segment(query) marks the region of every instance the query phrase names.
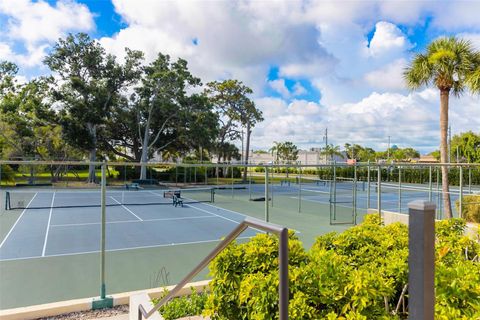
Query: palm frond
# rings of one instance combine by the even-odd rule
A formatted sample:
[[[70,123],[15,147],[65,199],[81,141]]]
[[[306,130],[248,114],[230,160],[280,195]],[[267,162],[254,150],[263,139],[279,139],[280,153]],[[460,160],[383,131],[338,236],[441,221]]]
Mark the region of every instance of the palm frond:
[[[480,94],[480,66],[466,78],[466,82],[471,91],[475,93]]]
[[[427,56],[422,54],[417,54],[412,62],[412,64],[406,68],[403,75],[406,82],[407,87],[413,90],[417,89],[423,86],[427,86],[432,79],[432,72],[433,70]]]

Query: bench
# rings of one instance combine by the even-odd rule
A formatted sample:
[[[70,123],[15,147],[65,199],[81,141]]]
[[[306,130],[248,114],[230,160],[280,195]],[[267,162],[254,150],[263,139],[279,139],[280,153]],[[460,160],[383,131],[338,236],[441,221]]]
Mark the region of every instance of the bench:
[[[137,183],[131,183],[129,184],[125,184],[126,190],[134,189],[135,190],[139,190],[140,188],[139,184]]]

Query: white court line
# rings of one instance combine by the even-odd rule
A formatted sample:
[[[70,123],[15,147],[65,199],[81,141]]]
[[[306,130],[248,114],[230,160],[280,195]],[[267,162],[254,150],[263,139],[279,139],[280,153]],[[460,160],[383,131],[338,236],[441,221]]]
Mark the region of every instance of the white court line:
[[[116,202],[122,206],[122,208],[123,208],[137,218],[138,220],[143,221],[143,219],[142,219],[138,216],[132,211],[126,207],[126,206],[122,204],[112,196],[109,197],[112,199]]]
[[[114,249],[106,250],[106,252],[110,252],[125,251],[143,249],[162,247],[177,246],[206,243],[217,242],[221,241],[223,239],[216,239],[212,240],[206,240],[187,242],[178,243],[162,244],[158,245],[142,246],[127,248]],[[39,256],[34,256],[18,258],[14,258],[0,259],[0,261],[9,261],[24,260],[55,257],[66,256],[72,256],[88,254],[97,253],[101,250],[97,250],[95,251],[88,251],[76,253],[54,254],[43,257]],[[243,237],[239,237],[236,239],[249,239],[252,237],[245,236]]]
[[[214,208],[218,210],[222,210],[236,214],[242,216],[245,220],[245,218],[250,217],[246,214],[242,214],[242,213],[227,209],[220,207],[216,207],[216,206],[205,203],[201,203],[201,204]],[[262,233],[266,233],[265,231],[255,228],[251,227],[250,228],[258,231]],[[290,229],[289,227],[289,230],[293,230],[296,233],[301,234],[301,232],[295,229]],[[207,212],[215,215],[217,215],[212,212],[211,212],[204,210]],[[238,224],[242,223],[241,222],[237,222],[233,220],[230,220],[235,222]],[[218,216],[220,217],[229,220],[229,219],[222,216]]]
[[[54,191],[52,198],[48,221],[46,231],[43,248],[42,253],[42,257],[45,256],[46,246],[47,246],[47,242],[50,226],[51,219],[52,215],[53,207],[55,197],[55,193]]]
[[[171,221],[180,220],[197,219],[210,218],[214,218],[214,216],[210,215],[206,216],[200,216],[188,217],[168,218],[146,219],[141,221],[137,220],[130,220],[116,221],[106,222],[106,224],[111,224],[132,223],[146,222],[163,221]],[[51,225],[51,227],[72,227],[76,226],[97,225],[101,225],[101,222],[90,222],[92,223],[88,223],[66,224],[61,224]]]
[[[221,216],[207,210],[199,208],[190,204],[186,204],[185,206],[198,210],[203,212],[208,213],[215,216],[229,221],[232,222],[237,223],[235,224],[239,224],[243,221],[238,221]]]
[[[27,210],[30,205],[37,195],[39,193],[37,192],[32,198],[20,215],[12,227],[3,240],[0,244],[0,249],[6,241],[9,236],[19,221]]]

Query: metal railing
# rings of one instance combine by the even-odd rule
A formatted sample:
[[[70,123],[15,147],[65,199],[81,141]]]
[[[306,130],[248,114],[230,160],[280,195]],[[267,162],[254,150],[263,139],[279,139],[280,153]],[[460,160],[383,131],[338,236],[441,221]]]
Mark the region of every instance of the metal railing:
[[[146,320],[156,312],[173,297],[202,270],[222,251],[245,230],[249,227],[251,227],[276,234],[279,238],[279,320],[288,320],[289,289],[288,282],[288,229],[284,227],[269,223],[264,222],[260,220],[252,218],[247,218],[242,222],[228,235],[218,244],[216,248],[209,253],[196,267],[148,312],[141,303],[138,307],[138,319],[141,320],[143,316]]]

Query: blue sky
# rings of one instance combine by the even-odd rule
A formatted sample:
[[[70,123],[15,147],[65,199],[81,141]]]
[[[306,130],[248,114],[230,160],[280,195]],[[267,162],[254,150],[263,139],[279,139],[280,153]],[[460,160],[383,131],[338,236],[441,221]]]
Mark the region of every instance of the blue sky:
[[[388,135],[400,147],[412,146],[426,153],[438,147],[438,93],[430,87],[412,93],[405,89],[401,74],[415,52],[421,52],[429,42],[443,35],[455,35],[467,38],[480,48],[480,2],[468,1],[230,1],[81,0],[56,1],[0,0],[0,60],[10,60],[20,65],[20,78],[27,79],[50,72],[41,62],[57,39],[69,33],[86,32],[103,44],[107,51],[122,59],[125,47],[142,50],[150,61],[160,52],[187,59],[192,73],[207,81],[234,78],[241,80],[254,89],[254,98],[266,119],[254,129],[252,144],[254,148],[269,148],[273,141],[292,141],[302,148],[321,146],[325,127],[329,128],[329,141],[336,144],[357,143],[379,149],[386,148]],[[450,118],[453,133],[480,128],[480,98],[468,94],[460,99],[452,99]]]

